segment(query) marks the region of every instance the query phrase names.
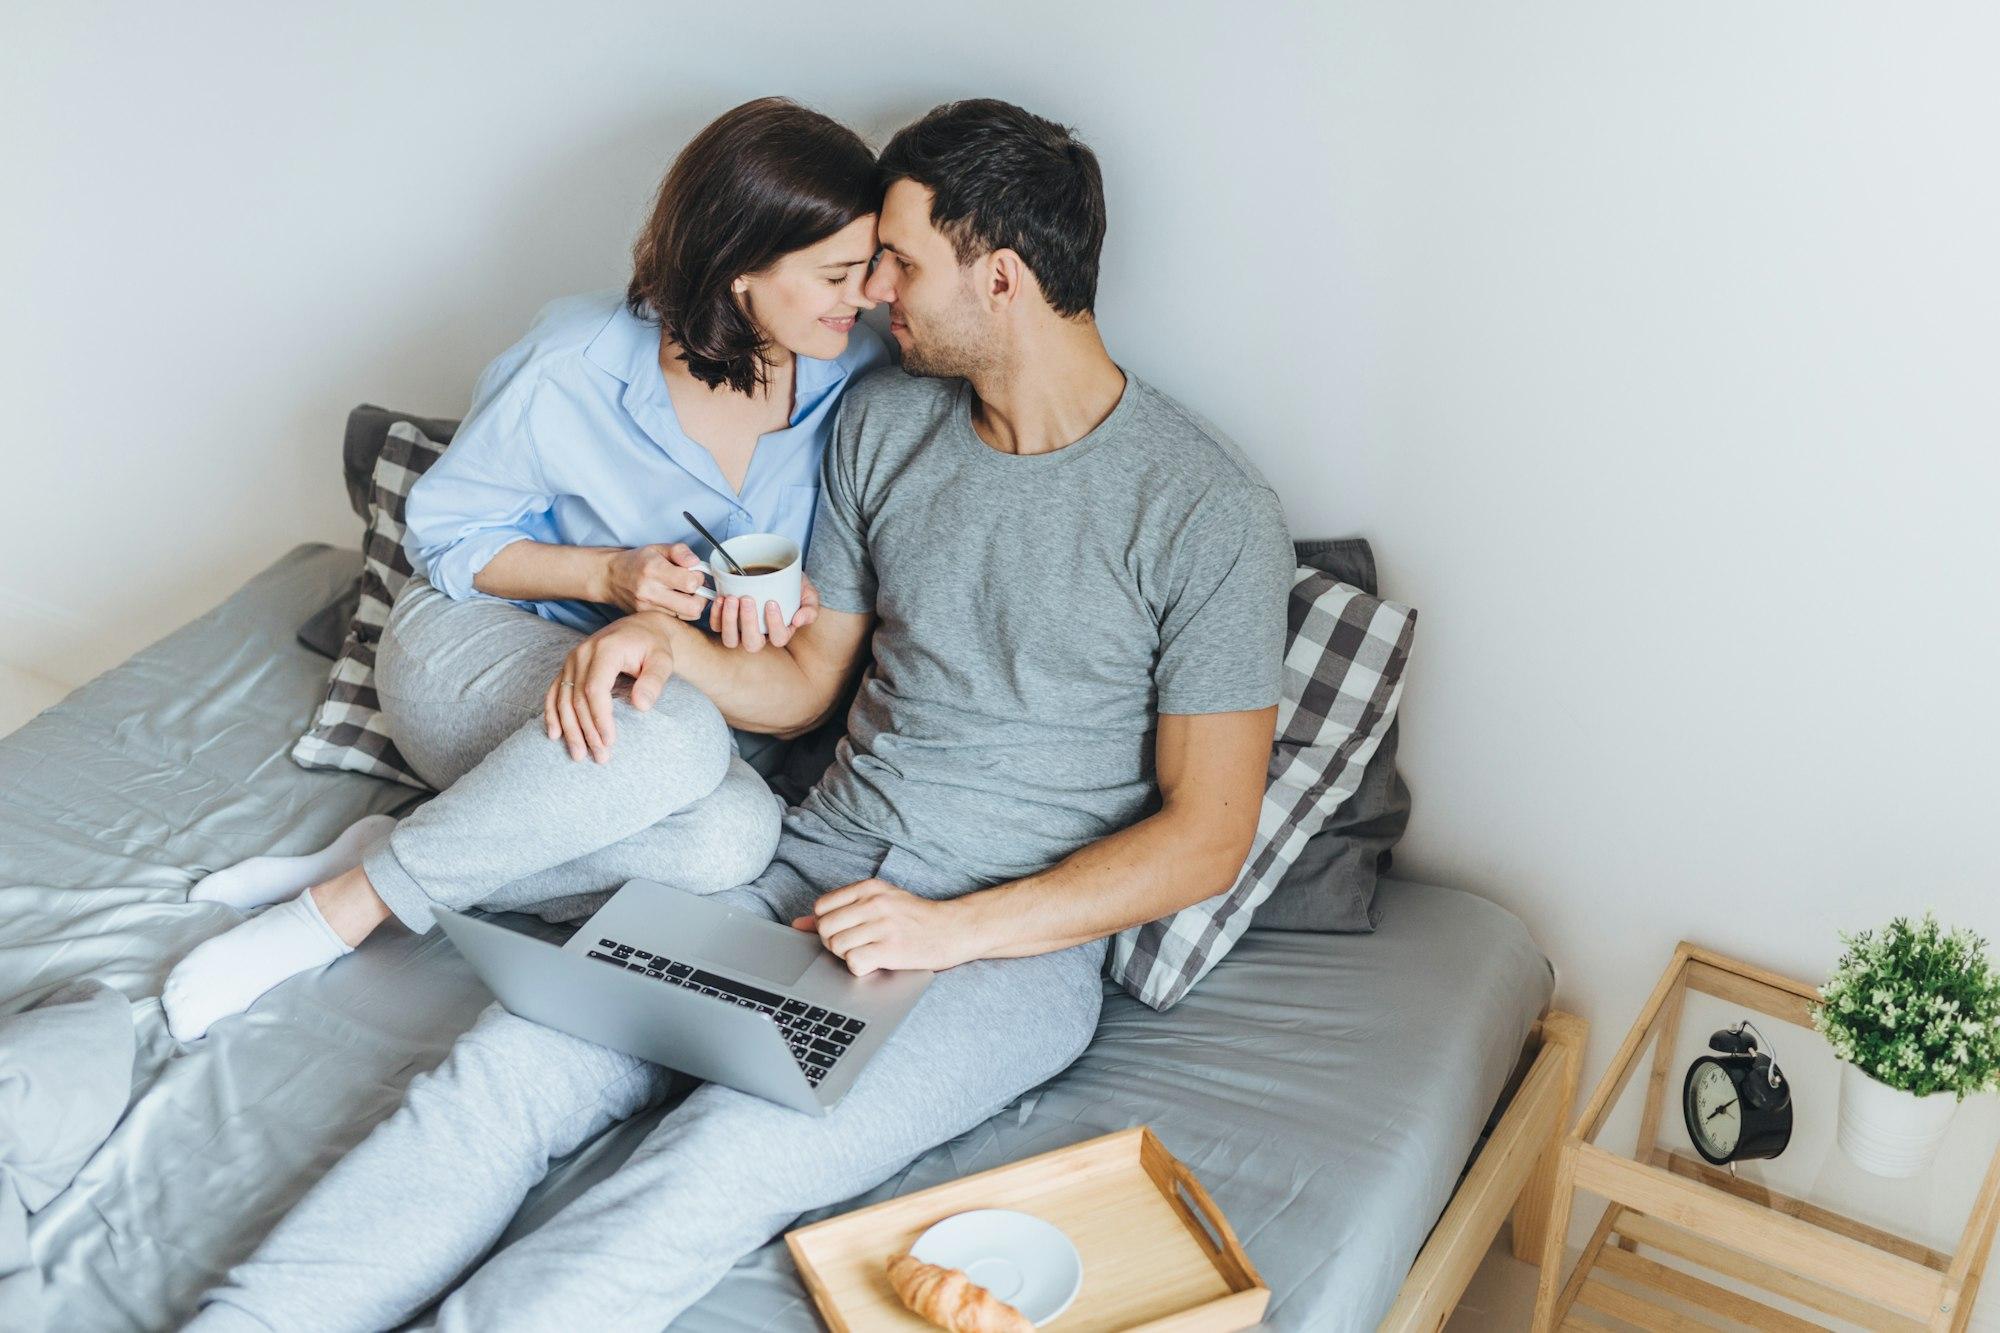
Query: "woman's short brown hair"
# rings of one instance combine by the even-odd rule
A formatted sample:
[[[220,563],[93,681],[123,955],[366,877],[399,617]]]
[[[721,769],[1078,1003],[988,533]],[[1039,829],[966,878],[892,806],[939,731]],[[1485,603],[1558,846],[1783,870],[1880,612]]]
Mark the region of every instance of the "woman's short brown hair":
[[[650,217],[634,247],[634,269],[625,300],[635,316],[658,321],[694,377],[712,388],[723,384],[745,394],[764,381],[766,340],[730,288],[735,278],[764,269],[784,255],[812,245],[878,209],[881,190],[874,155],[857,134],[828,117],[781,97],[751,100],[721,115],[685,146],[662,181]]]

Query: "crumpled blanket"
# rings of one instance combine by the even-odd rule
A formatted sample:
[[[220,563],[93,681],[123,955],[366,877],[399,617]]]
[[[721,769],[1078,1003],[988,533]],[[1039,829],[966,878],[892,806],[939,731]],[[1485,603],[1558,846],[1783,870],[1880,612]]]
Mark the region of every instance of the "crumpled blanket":
[[[26,1218],[59,1196],[116,1126],[129,1101],[135,1050],[131,1005],[123,994],[100,981],[84,979],[58,989],[31,1008],[0,1020],[0,1329],[37,1330],[46,1327],[41,1274],[29,1252]]]

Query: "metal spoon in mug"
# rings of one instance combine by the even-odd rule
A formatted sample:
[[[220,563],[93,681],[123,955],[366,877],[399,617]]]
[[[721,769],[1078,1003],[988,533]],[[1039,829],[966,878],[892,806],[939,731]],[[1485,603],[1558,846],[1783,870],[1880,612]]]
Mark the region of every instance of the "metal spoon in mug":
[[[691,512],[683,510],[683,515],[703,537],[710,541],[712,547],[728,564],[732,572],[738,575],[745,575],[746,571],[740,564]]]

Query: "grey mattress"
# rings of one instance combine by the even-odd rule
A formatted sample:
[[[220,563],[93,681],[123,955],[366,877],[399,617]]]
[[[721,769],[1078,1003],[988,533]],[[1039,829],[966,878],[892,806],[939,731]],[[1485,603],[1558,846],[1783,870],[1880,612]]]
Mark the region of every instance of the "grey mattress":
[[[307,545],[293,551],[215,610],[75,693],[0,744],[0,1013],[16,1011],[72,977],[100,976],[133,999],[139,1046],[130,1112],[70,1189],[32,1220],[32,1245],[70,1330],[176,1328],[202,1289],[247,1252],[303,1189],[394,1108],[408,1079],[435,1064],[488,998],[446,941],[387,930],[339,966],[288,983],[187,1051],[167,1037],[156,998],[171,962],[236,919],[225,908],[184,902],[194,877],[252,854],[310,850],[364,812],[395,809],[412,793],[366,776],[303,772],[286,755],[319,693],[327,664],[294,643],[293,629],[355,574],[357,553]],[[1150,1124],[1211,1190],[1274,1291],[1268,1327],[1365,1330],[1378,1321],[1453,1188],[1550,987],[1549,971],[1519,920],[1485,900],[1450,889],[1389,881],[1377,934],[1332,936],[1253,931],[1183,1004],[1163,1016],[1112,993],[1094,1046],[1064,1075],[837,1212],[1139,1123]],[[813,1329],[818,1324],[779,1239],[747,1258],[676,1327],[700,1330]],[[655,1116],[625,1124],[561,1163],[523,1208],[508,1238],[530,1230],[625,1158]]]

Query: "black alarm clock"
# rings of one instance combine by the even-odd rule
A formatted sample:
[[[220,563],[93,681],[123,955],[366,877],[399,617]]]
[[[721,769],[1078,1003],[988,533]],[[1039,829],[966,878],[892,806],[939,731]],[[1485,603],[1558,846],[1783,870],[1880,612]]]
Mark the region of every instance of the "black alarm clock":
[[[1684,1080],[1683,1107],[1687,1129],[1695,1149],[1707,1162],[1719,1166],[1745,1160],[1777,1157],[1789,1145],[1793,1120],[1789,1084],[1763,1044],[1761,1034],[1747,1021],[1712,1034],[1709,1043],[1710,1051],[1691,1062]]]

